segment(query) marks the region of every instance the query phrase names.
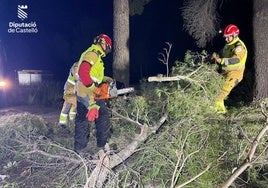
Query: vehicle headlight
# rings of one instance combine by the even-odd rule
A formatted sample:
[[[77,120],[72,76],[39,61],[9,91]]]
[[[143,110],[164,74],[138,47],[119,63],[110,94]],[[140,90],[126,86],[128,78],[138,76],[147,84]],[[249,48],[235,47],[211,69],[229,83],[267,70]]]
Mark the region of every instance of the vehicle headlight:
[[[4,88],[8,85],[7,84],[5,81],[1,80],[0,83],[0,88]]]

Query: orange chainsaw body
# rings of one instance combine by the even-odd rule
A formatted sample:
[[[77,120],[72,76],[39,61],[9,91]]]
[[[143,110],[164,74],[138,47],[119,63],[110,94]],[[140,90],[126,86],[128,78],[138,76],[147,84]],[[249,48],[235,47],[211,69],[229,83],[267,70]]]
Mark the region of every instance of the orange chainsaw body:
[[[108,99],[116,97],[120,95],[123,95],[134,91],[134,89],[135,88],[131,87],[126,88],[118,89],[117,90],[116,83],[102,83],[96,87],[94,91],[94,98],[95,100],[100,99]]]
[[[108,83],[103,83],[101,84],[97,87],[95,88],[94,93],[94,99],[107,99],[112,98],[112,95],[111,97],[109,93],[110,89],[110,84]]]

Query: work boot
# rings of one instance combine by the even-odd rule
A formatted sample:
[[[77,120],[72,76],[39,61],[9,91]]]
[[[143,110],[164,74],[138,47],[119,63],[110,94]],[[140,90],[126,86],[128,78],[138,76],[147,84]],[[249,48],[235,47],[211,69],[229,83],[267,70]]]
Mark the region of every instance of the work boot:
[[[215,105],[216,107],[217,113],[219,114],[223,114],[227,113],[226,107],[224,106],[224,102],[222,101],[216,101]]]

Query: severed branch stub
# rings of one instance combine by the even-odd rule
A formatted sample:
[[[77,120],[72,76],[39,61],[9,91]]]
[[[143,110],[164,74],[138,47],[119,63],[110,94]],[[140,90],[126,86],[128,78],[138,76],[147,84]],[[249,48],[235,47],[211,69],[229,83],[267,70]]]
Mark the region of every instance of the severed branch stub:
[[[169,77],[164,77],[160,75],[157,76],[153,76],[148,78],[148,81],[151,82],[161,82],[176,81],[183,80],[187,80],[191,82],[195,82],[194,80],[186,76],[179,76],[181,75]]]
[[[199,86],[203,89],[204,92],[206,92],[206,90],[199,82],[199,81],[193,79],[188,76],[183,76],[179,75],[170,77],[164,77],[161,75],[157,75],[159,76],[148,77],[148,82],[165,82],[178,81],[183,80],[188,82],[192,84],[195,84]],[[192,74],[194,74],[193,72]]]
[[[148,82],[165,82],[178,81],[182,80],[187,81],[190,83],[193,83],[200,86],[200,87],[204,89],[202,85],[196,80],[192,79],[188,76],[183,76],[179,75],[170,77],[163,77],[160,75],[156,76],[148,77]]]

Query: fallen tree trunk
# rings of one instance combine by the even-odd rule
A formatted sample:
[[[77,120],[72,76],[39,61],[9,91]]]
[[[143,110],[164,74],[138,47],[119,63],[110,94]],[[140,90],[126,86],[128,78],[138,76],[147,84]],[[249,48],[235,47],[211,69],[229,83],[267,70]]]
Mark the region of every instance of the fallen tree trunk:
[[[123,162],[136,152],[138,148],[143,142],[147,140],[149,136],[153,134],[163,125],[167,118],[168,114],[166,112],[161,118],[155,126],[151,127],[145,124],[144,125],[138,124],[141,129],[140,134],[136,137],[134,139],[130,144],[118,153],[114,154],[108,152],[101,151],[99,157],[100,159],[96,166],[92,172],[85,185],[84,188],[89,188],[102,187],[104,184],[109,173],[109,171]]]

